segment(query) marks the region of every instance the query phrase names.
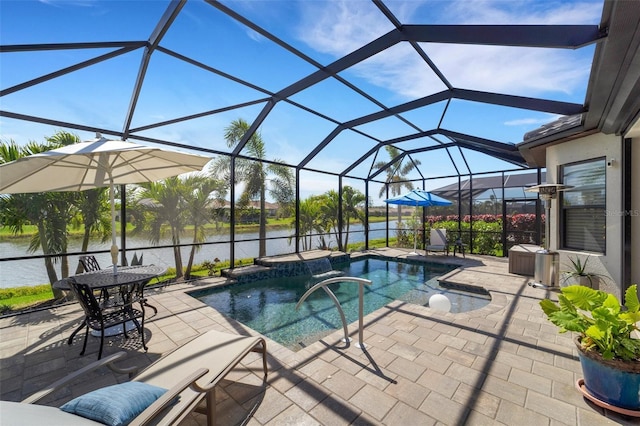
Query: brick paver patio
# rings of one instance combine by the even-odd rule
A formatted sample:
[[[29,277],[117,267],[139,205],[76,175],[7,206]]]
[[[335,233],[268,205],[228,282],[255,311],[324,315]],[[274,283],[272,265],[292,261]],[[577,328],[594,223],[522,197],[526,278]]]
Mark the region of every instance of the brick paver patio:
[[[558,334],[555,326],[547,322],[538,306],[540,299],[556,294],[527,286],[530,278],[507,273],[507,259],[478,256],[456,257],[430,254],[426,259],[458,263],[461,267],[442,277],[446,281],[483,287],[491,293],[492,301],[487,307],[471,312],[456,314],[435,312],[430,308],[396,301],[365,317],[364,350],[357,348],[357,323],[349,328],[354,341],[348,346],[341,342],[342,330],[295,353],[269,340],[269,375],[266,385],[262,382],[259,356],[253,354],[224,380],[218,391],[218,424],[279,425],[378,425],[576,425],[639,424],[637,420],[603,410],[585,400],[575,388],[575,381],[582,376],[571,336]],[[79,356],[83,332],[70,347],[65,341],[81,320],[81,310],[73,304],[53,309],[0,319],[1,396],[3,400],[19,401],[42,387],[96,359],[99,338],[90,339],[86,356]],[[145,323],[149,352],[143,353],[135,331],[127,341],[121,336],[110,338],[105,344],[105,355],[122,350],[130,352],[124,365],[144,366],[201,332],[211,329],[246,334],[255,333],[188,295],[184,291],[218,282],[222,279],[207,279],[194,284],[177,285],[149,292],[150,302],[160,311]],[[58,405],[91,389],[124,381],[126,376],[114,374],[106,368],[95,372],[90,378],[58,393],[46,404]],[[194,413],[182,424],[205,425],[204,416]],[[383,249],[385,256],[407,257],[405,250]]]

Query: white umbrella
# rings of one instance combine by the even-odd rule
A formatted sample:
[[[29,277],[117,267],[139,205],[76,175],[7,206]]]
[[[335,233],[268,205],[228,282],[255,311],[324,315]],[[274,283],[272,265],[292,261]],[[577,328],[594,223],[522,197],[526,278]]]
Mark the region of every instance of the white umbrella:
[[[0,165],[0,194],[60,191],[78,191],[109,186],[112,224],[112,245],[111,250],[114,274],[117,273],[117,258],[118,250],[116,237],[114,191],[114,185],[151,182],[193,171],[201,171],[210,158],[193,154],[166,150],[119,140],[107,140],[98,133],[96,139],[24,157],[14,161]]]

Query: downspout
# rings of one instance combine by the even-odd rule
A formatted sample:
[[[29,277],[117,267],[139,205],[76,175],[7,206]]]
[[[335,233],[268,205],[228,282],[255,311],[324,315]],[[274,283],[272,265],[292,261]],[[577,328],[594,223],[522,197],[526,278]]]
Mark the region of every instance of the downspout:
[[[632,260],[631,256],[632,246],[632,188],[631,176],[632,158],[632,139],[621,137],[622,149],[621,169],[622,177],[622,210],[624,213],[622,216],[622,233],[621,237],[622,245],[621,274],[622,287],[621,290],[623,296],[627,289],[631,284]]]

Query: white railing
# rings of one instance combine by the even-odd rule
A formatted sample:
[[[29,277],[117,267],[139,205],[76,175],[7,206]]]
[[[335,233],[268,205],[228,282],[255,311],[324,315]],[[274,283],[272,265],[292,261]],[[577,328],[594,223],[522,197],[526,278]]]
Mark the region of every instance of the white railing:
[[[340,303],[334,293],[326,286],[333,283],[353,282],[359,285],[359,323],[358,330],[359,342],[356,346],[359,348],[365,348],[365,345],[363,341],[363,331],[364,289],[364,285],[371,285],[371,281],[366,279],[355,277],[337,277],[335,278],[330,278],[317,283],[305,292],[296,305],[296,310],[298,310],[300,306],[307,298],[310,295],[318,289],[322,288],[332,300],[338,309],[343,325],[344,336],[344,341],[348,343],[350,341],[346,319]]]

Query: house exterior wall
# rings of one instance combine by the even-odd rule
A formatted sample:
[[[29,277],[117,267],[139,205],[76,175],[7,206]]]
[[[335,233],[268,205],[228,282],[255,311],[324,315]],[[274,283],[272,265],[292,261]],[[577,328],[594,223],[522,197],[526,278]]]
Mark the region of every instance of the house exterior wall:
[[[559,267],[560,271],[568,269],[569,257],[573,259],[579,257],[583,261],[588,257],[588,271],[602,275],[597,284],[598,288],[621,297],[622,290],[623,244],[623,223],[622,218],[624,213],[622,209],[623,201],[622,186],[623,170],[621,162],[622,154],[622,141],[620,136],[598,133],[548,147],[546,151],[547,183],[559,183],[559,171],[561,165],[592,159],[606,157],[607,161],[614,159],[613,165],[606,168],[606,254],[566,250],[559,249],[559,204],[557,199],[552,202],[551,211],[549,248],[559,253]],[[640,258],[637,251],[638,237],[635,237],[635,259]],[[636,166],[634,182],[638,182],[640,173]],[[634,155],[635,164],[640,164],[637,151]],[[638,233],[638,218],[634,217],[635,221],[635,233]],[[634,277],[638,276],[638,265],[634,265],[636,269]],[[558,278],[562,281],[562,273]]]
[[[631,168],[631,180],[632,184],[631,191],[631,273],[630,285],[635,283],[640,286],[640,136],[632,139],[631,148],[632,165]]]

